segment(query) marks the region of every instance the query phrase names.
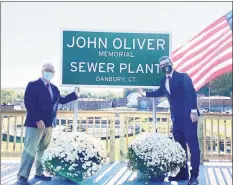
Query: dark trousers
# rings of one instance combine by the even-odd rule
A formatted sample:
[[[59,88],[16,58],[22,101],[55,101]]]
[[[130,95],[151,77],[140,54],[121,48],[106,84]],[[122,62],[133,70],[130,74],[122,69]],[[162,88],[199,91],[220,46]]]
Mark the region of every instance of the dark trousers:
[[[186,155],[188,159],[187,150],[187,145],[188,145],[190,150],[191,156],[191,168],[192,166],[191,175],[194,176],[198,176],[199,172],[200,160],[200,152],[198,139],[197,132],[197,122],[192,122],[190,118],[189,117],[187,118],[179,118],[174,120],[173,127],[173,134],[175,141],[179,142],[183,148],[186,152]],[[185,176],[189,176],[187,162],[185,167],[180,169],[180,171],[178,175]]]

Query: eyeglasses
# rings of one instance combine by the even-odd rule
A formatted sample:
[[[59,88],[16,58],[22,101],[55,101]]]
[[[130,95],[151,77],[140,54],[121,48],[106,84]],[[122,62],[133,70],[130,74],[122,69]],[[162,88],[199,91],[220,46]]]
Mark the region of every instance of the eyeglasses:
[[[55,73],[55,71],[47,69],[44,69],[45,72]]]

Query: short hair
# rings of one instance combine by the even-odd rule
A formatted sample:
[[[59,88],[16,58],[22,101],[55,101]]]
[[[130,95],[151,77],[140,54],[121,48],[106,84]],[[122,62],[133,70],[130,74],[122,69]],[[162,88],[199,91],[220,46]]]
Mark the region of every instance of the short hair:
[[[164,60],[169,60],[170,63],[172,63],[171,59],[167,56],[163,56],[159,59],[159,63]]]
[[[48,69],[48,68],[53,70],[54,72],[54,65],[50,63],[45,63],[43,66],[42,70],[47,69]]]

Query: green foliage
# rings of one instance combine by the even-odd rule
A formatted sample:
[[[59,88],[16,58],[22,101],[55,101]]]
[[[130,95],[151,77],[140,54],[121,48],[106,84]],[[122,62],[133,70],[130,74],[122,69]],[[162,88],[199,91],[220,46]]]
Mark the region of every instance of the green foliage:
[[[232,72],[231,72],[224,74],[209,82],[209,83],[206,85],[210,87],[211,95],[211,96],[215,95],[224,96],[230,96],[230,94],[232,91]],[[206,95],[207,97],[209,94],[209,88],[205,86],[201,88],[197,93]]]
[[[230,96],[230,92],[232,91],[232,72],[228,73],[227,73],[221,76],[210,82],[209,86],[211,87],[211,94],[214,95]]]
[[[1,90],[1,104],[13,104],[15,100],[16,101],[23,101],[24,95],[24,93],[22,92],[17,92],[14,90]]]

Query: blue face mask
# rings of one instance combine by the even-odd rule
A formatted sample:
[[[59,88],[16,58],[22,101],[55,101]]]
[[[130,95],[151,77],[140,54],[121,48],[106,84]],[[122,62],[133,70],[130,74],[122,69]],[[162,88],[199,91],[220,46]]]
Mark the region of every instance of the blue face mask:
[[[51,81],[54,75],[52,74],[54,73],[44,71],[43,74],[43,78],[48,81]]]

